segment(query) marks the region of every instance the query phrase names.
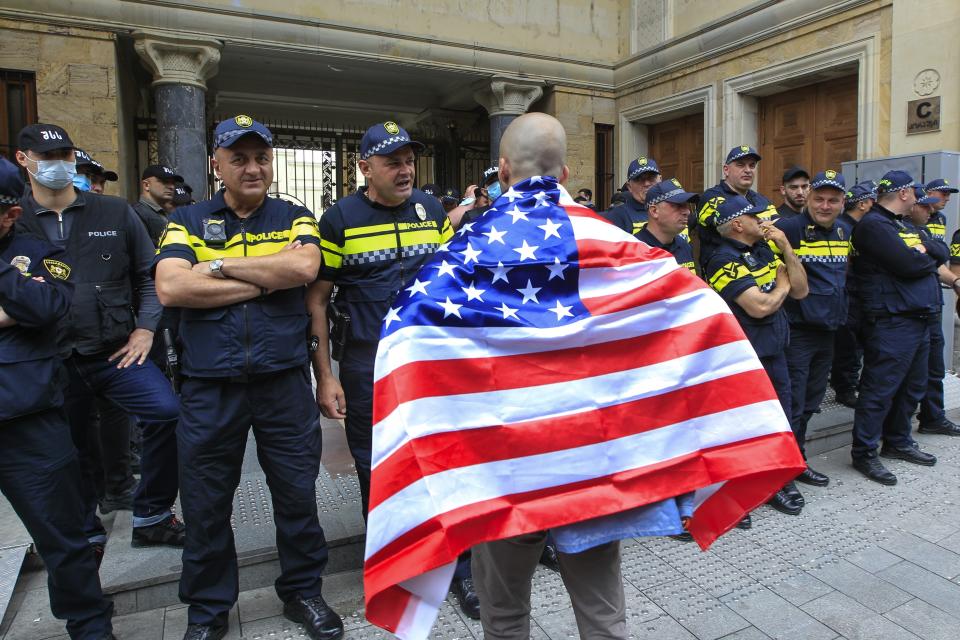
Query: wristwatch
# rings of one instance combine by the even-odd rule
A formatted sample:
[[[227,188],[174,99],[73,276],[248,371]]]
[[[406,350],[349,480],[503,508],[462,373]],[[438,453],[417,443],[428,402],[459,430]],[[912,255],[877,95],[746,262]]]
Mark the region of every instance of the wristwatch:
[[[224,262],[222,258],[217,258],[210,262],[209,267],[211,273],[215,275],[219,275],[221,277],[225,277],[222,271],[223,264]]]

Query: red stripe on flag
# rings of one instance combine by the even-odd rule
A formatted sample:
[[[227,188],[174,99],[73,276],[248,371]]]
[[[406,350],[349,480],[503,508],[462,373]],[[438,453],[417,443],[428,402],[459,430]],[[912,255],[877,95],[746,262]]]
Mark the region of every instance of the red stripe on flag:
[[[400,585],[393,585],[378,593],[374,611],[368,611],[366,616],[369,621],[390,632],[395,634],[413,595]]]
[[[536,491],[503,496],[446,512],[421,524],[391,542],[365,561],[364,578],[368,619],[379,625],[382,606],[396,612],[396,605],[388,602],[396,584],[453,561],[466,549],[486,541],[501,539],[594,518],[656,502],[723,481],[728,481],[711,499],[723,505],[728,517],[709,517],[703,526],[698,525],[699,510],[694,514],[691,529],[707,547],[722,531],[709,530],[710,526],[725,522],[732,514],[729,504],[740,504],[743,509],[734,522],[764,502],[806,467],[792,433],[778,432],[761,437],[739,441],[645,467],[576,483],[571,483]],[[735,477],[743,481],[730,482]]]
[[[717,314],[689,324],[626,339],[566,349],[484,358],[468,358],[411,362],[399,367],[375,383],[373,423],[376,424],[392,413],[401,403],[422,398],[496,391],[567,382],[655,364],[666,360],[688,355],[743,339],[742,331],[732,314]]]
[[[652,247],[641,242],[621,242],[592,239],[577,239],[577,261],[581,269],[594,268],[605,268],[623,266],[673,257],[662,249]]]
[[[372,488],[370,503],[371,510],[404,488],[430,475],[457,468],[587,446],[649,431],[695,418],[770,400],[776,400],[776,394],[764,370],[760,369],[737,374],[653,396],[581,413],[508,425],[500,425],[433,434],[408,442],[376,467],[377,481]],[[751,394],[731,394],[730,389],[751,389]]]
[[[695,276],[686,268],[678,268],[664,276],[639,288],[613,295],[580,299],[584,305],[592,315],[599,315],[619,312],[656,302],[670,303],[669,298],[706,288],[705,283]]]

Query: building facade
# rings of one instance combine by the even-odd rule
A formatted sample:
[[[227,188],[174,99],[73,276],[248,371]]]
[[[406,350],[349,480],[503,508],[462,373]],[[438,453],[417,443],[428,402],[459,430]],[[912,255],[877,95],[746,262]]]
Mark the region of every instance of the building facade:
[[[814,170],[854,160],[925,151],[960,149],[960,42],[952,36],[960,26],[960,5],[953,0],[930,0],[921,6],[908,0],[592,0],[526,0],[465,3],[446,0],[354,0],[278,3],[267,0],[205,0],[189,3],[160,0],[5,0],[0,7],[0,70],[3,80],[0,147],[12,144],[16,127],[32,118],[60,123],[96,158],[122,175],[116,192],[132,197],[139,169],[152,159],[171,164],[200,191],[208,186],[210,125],[217,117],[245,112],[275,127],[282,146],[312,159],[309,170],[329,173],[326,177],[290,179],[283,184],[304,184],[323,205],[356,187],[355,153],[360,131],[373,122],[393,118],[429,143],[417,181],[464,187],[478,178],[480,168],[496,158],[500,134],[513,118],[530,109],[558,116],[569,134],[571,187],[591,187],[601,205],[622,182],[630,159],[652,154],[664,170],[693,190],[717,183],[725,150],[737,144],[755,145],[762,153],[759,190],[774,196],[783,167],[798,163]]]

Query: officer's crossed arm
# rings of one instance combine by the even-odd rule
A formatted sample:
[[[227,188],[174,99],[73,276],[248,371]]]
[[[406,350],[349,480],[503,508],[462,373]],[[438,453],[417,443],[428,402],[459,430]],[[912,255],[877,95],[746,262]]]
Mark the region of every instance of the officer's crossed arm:
[[[806,273],[804,268],[783,231],[771,222],[766,221],[760,224],[764,232],[764,239],[774,244],[782,257],[789,283],[789,296],[794,299],[803,299],[809,294],[809,287]]]
[[[263,294],[260,286],[237,279],[222,279],[210,277],[193,269],[193,264],[185,258],[168,257],[162,259],[157,263],[155,273],[156,288],[160,301],[164,306],[202,309],[221,307],[255,298]]]
[[[782,264],[777,271],[775,288],[767,293],[762,292],[759,287],[754,286],[745,290],[735,298],[735,302],[752,318],[761,319],[771,315],[779,310],[791,289],[790,283],[786,268]]]
[[[272,291],[303,286],[315,281],[321,265],[321,257],[320,248],[313,244],[302,244],[298,241],[294,241],[279,252],[264,256],[230,257],[223,258],[223,263],[219,276],[209,268],[210,262],[202,262],[193,266],[194,272],[219,278],[239,280]]]
[[[317,381],[317,403],[324,417],[335,419],[342,419],[346,417],[346,404],[343,389],[339,381],[332,371],[329,348],[329,328],[327,310],[333,287],[333,282],[326,280],[318,280],[308,287],[306,298],[307,309],[311,316],[311,332],[319,341],[317,350],[312,354],[312,362]]]

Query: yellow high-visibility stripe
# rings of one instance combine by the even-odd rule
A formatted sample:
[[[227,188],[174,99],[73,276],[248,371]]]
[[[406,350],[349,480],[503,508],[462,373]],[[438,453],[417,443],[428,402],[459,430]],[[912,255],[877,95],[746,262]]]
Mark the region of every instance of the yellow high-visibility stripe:
[[[711,287],[719,293],[728,285],[734,281],[751,275],[750,269],[740,263],[732,262],[727,263],[710,278],[709,283]]]
[[[906,246],[911,248],[920,244],[922,244],[919,234],[915,233],[903,232],[899,232],[898,234],[903,242],[907,245]]]
[[[717,196],[703,203],[698,214],[698,220],[700,225],[705,226],[709,226],[711,218],[716,215],[717,207],[725,201],[725,198]]]
[[[849,241],[823,241],[809,242],[802,240],[800,246],[796,251],[797,256],[816,256],[831,257],[844,256],[848,255],[850,246]]]
[[[396,229],[394,223],[364,226],[348,228],[344,230],[344,238],[350,238],[387,233],[395,233],[397,228],[401,231],[433,229],[436,230],[436,222],[430,220],[421,222],[403,222],[397,223]],[[446,229],[449,225],[449,221],[447,218],[441,228]]]
[[[397,233],[392,233],[359,238],[347,239],[343,247],[343,255],[349,255],[358,254],[387,249],[397,249]],[[400,233],[400,243],[402,247],[427,244],[440,244],[443,238],[435,229],[431,230],[405,231]]]

